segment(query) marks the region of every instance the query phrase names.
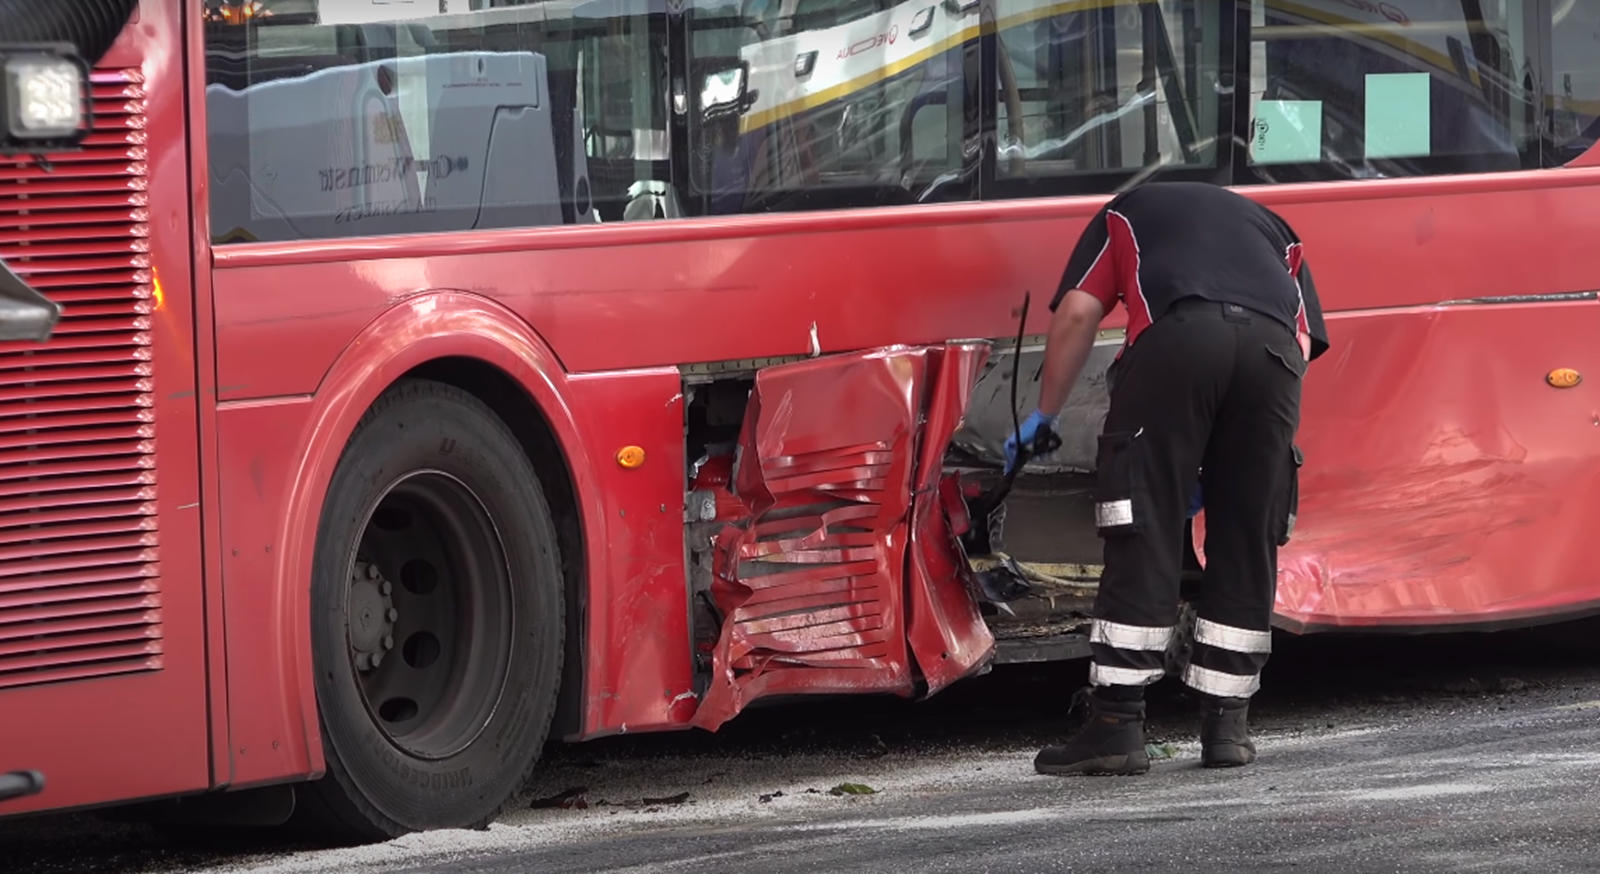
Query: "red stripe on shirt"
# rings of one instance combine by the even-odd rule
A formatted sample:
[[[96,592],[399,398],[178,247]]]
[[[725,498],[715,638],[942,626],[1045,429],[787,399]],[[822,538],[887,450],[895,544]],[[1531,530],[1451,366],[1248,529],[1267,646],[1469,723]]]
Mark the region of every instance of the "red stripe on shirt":
[[[1309,333],[1309,328],[1303,294],[1299,288],[1298,274],[1303,263],[1303,246],[1299,243],[1292,243],[1287,248],[1285,254],[1287,269],[1297,288],[1298,306],[1296,317],[1296,327],[1299,332]]]
[[[1129,312],[1125,344],[1129,347],[1152,322],[1149,305],[1143,293],[1140,278],[1140,249],[1130,220],[1122,214],[1113,210],[1108,213],[1108,248],[1115,253],[1115,261],[1118,267],[1117,286],[1118,294],[1126,305]]]

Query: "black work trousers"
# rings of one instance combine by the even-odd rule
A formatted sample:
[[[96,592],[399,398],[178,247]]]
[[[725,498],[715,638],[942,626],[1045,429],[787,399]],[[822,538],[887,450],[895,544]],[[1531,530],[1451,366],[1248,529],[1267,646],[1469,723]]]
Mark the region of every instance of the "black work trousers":
[[[1276,588],[1278,546],[1287,540],[1298,498],[1299,451],[1294,447],[1305,362],[1292,331],[1278,321],[1238,305],[1189,298],[1178,302],[1142,333],[1113,366],[1110,407],[1099,442],[1095,501],[1097,526],[1104,544],[1104,568],[1094,608],[1090,681],[1095,686],[1140,687],[1164,676],[1165,652],[1175,632],[1188,505],[1200,470],[1206,521],[1204,581],[1200,591],[1193,651],[1182,681],[1199,692],[1217,697],[1248,698],[1259,688],[1259,676],[1270,652],[1270,624]]]

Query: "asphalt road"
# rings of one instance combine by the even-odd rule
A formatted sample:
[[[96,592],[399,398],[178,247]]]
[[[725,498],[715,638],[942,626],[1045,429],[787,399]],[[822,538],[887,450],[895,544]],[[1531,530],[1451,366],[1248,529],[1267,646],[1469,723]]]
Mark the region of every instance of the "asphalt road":
[[[368,847],[323,849],[258,835],[202,845],[83,815],[0,825],[0,868],[15,874],[50,871],[406,872],[639,871],[659,872],[1008,871],[1574,871],[1600,868],[1595,799],[1600,786],[1600,657],[1598,625],[1500,635],[1372,639],[1281,639],[1252,718],[1263,754],[1254,767],[1228,772],[1200,769],[1191,701],[1176,688],[1157,687],[1148,739],[1172,754],[1136,778],[1047,778],[1031,773],[1032,753],[1067,728],[1067,700],[1083,666],[1007,668],[922,704],[858,700],[777,707],[747,714],[720,733],[618,738],[553,750],[539,786],[542,806],[513,812],[486,831],[435,832]],[[872,794],[832,794],[844,782],[869,787]]]

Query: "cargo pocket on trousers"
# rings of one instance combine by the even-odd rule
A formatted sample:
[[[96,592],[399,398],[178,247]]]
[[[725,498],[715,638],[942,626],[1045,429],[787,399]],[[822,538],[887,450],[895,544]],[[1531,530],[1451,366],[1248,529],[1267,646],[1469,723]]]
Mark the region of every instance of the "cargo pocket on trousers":
[[[1096,528],[1101,537],[1114,537],[1132,535],[1143,530],[1147,512],[1140,459],[1142,447],[1139,438],[1143,429],[1136,431],[1119,431],[1103,433],[1099,438],[1096,465],[1096,483],[1094,494]]]
[[[1281,547],[1289,542],[1297,521],[1299,490],[1299,473],[1304,461],[1303,453],[1298,446],[1291,445],[1290,458],[1290,467],[1285,491],[1284,510],[1277,544]]]
[[[1267,353],[1298,379],[1303,378],[1308,367],[1308,363],[1301,354],[1297,347],[1289,354],[1267,345],[1265,348]]]

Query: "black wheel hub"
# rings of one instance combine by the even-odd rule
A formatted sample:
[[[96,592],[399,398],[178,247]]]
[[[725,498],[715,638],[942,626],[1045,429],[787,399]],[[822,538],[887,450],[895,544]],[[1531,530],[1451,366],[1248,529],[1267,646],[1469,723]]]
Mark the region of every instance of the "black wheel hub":
[[[351,562],[346,605],[348,658],[373,724],[398,748],[424,760],[445,758],[465,748],[481,733],[502,697],[510,658],[513,622],[512,583],[499,533],[482,501],[462,481],[440,471],[419,471],[395,481],[376,504]]]
[[[393,587],[383,576],[377,564],[357,560],[351,581],[350,602],[350,645],[352,661],[359,672],[367,672],[380,667],[383,658],[394,646],[393,634],[398,614],[392,597]]]

